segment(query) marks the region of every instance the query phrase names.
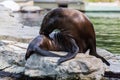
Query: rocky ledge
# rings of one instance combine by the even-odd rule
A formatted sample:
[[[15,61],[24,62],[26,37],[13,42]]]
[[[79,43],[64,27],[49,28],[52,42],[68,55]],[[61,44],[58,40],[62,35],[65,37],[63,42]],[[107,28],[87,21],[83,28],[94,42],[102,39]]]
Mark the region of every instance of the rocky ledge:
[[[95,79],[97,80],[101,80],[104,74],[105,68],[101,60],[96,58],[96,57],[83,54],[78,54],[75,58],[65,62],[60,65],[57,65],[57,62],[59,58],[47,57],[45,57],[39,56],[35,54],[31,56],[28,60],[25,65],[25,75],[27,75],[31,77],[38,77],[43,78],[48,77],[52,78],[56,80],[79,80],[77,79],[82,80],[91,80]]]
[[[34,13],[42,11],[44,9],[42,9],[38,6],[24,6],[21,8],[21,12],[25,13],[29,12]]]
[[[58,57],[45,57],[35,54],[33,54],[26,62],[24,58],[27,46],[28,46],[28,43],[22,43],[13,41],[1,40],[0,43],[0,77],[4,77],[4,74],[8,77],[14,76],[13,74],[23,74],[20,76],[15,76],[21,78],[19,77],[27,76],[30,78],[36,78],[39,80],[40,78],[44,78],[43,79],[47,77],[58,80],[74,79],[75,80],[81,79],[88,80],[88,79],[91,80],[95,79],[96,80],[100,80],[104,78],[105,80],[104,76],[109,77],[107,78],[114,77],[120,78],[120,68],[119,70],[120,62],[120,55],[116,54],[113,54],[103,49],[97,48],[97,52],[102,56],[107,59],[110,63],[111,64],[110,67],[108,67],[99,59],[93,56],[88,55],[87,53],[85,54],[81,53],[76,56],[75,58],[65,62],[60,65],[57,65]],[[60,54],[67,54],[64,52],[55,52],[53,53]],[[105,76],[104,74],[105,72]]]

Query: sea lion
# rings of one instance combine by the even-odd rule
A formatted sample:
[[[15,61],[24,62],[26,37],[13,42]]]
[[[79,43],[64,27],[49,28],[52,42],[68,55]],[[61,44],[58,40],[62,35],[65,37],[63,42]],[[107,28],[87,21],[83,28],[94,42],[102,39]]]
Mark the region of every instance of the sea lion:
[[[66,51],[66,48],[69,44],[66,45],[61,43],[64,43],[62,42],[69,43],[70,43],[70,46],[69,49],[71,49],[64,59],[62,57],[58,62],[59,65],[60,63],[73,58],[76,56],[76,53],[85,53],[89,48],[90,50],[89,54],[97,57],[98,58],[99,58],[105,63],[108,65],[110,65],[108,61],[107,61],[102,57],[97,54],[96,49],[96,40],[95,33],[93,25],[87,17],[81,12],[77,10],[65,8],[57,8],[52,10],[46,14],[41,25],[41,28],[39,33],[41,34],[39,35],[43,35],[45,36],[50,40],[54,39],[50,37],[50,35],[53,31],[57,29],[61,35],[66,39],[64,40],[62,40],[61,37],[58,36],[57,38],[59,38],[58,41],[59,39],[57,46],[63,45],[61,46],[65,48],[62,50],[65,51]],[[75,45],[74,49],[72,49],[74,44],[74,47]],[[37,51],[40,52],[42,51]],[[47,55],[50,56],[52,55]],[[67,46],[65,47],[63,46]],[[41,48],[40,46],[39,48]],[[48,48],[47,50],[49,50]],[[38,41],[39,43],[39,40]]]

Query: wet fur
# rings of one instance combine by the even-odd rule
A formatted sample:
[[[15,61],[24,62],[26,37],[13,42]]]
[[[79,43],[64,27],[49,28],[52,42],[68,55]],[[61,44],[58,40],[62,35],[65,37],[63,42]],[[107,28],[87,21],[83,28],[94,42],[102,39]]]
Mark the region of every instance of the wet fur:
[[[68,53],[65,58],[61,58],[58,62],[58,64],[67,60],[74,58],[78,52],[83,53],[85,53],[89,48],[90,50],[89,54],[95,56],[99,58],[105,63],[108,65],[111,65],[105,59],[97,54],[96,49],[96,43],[95,32],[93,26],[93,25],[90,21],[84,14],[79,11],[72,9],[62,8],[58,8],[53,10],[52,10],[48,13],[46,15],[43,20],[40,31],[40,35],[44,35],[45,37],[49,39],[48,41],[54,39],[53,41],[56,47],[52,50],[55,50],[59,51],[59,50],[63,51],[67,51]],[[53,34],[54,37],[51,39],[50,34],[56,29],[58,29],[60,32],[56,34]],[[49,44],[49,46],[44,46],[45,48],[54,46]],[[36,51],[39,53],[42,51]],[[53,54],[51,54],[47,56],[51,56]],[[46,49],[46,50],[50,50],[52,49]],[[33,40],[32,44],[34,42]],[[38,47],[41,48],[41,46]],[[30,48],[31,50],[31,47]],[[44,54],[45,56],[45,53]]]

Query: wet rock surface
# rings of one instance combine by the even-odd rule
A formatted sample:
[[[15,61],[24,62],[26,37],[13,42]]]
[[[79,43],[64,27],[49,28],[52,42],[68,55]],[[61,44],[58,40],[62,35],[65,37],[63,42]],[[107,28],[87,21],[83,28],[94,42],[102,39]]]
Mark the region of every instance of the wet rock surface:
[[[26,63],[25,67],[26,67],[25,71],[25,75],[27,75],[31,77],[50,77],[56,80],[60,80],[75,79],[75,80],[77,79],[90,80],[88,79],[93,80],[93,79],[100,80],[101,80],[104,74],[105,68],[101,60],[96,58],[93,56],[91,56],[80,53],[80,54],[77,55],[76,58],[70,60],[65,62],[60,65],[57,65],[57,62],[59,58],[47,57],[42,57],[41,55],[41,57],[35,54],[30,57]]]

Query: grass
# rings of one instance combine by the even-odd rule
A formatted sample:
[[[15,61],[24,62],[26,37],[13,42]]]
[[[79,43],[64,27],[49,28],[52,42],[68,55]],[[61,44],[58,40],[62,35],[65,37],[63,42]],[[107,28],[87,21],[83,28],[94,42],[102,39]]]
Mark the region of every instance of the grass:
[[[100,47],[106,49],[111,52],[114,53],[119,53],[120,55],[120,18],[102,18],[98,17],[94,18],[95,17],[90,17],[91,20],[94,25],[94,26],[96,33],[97,47]]]

